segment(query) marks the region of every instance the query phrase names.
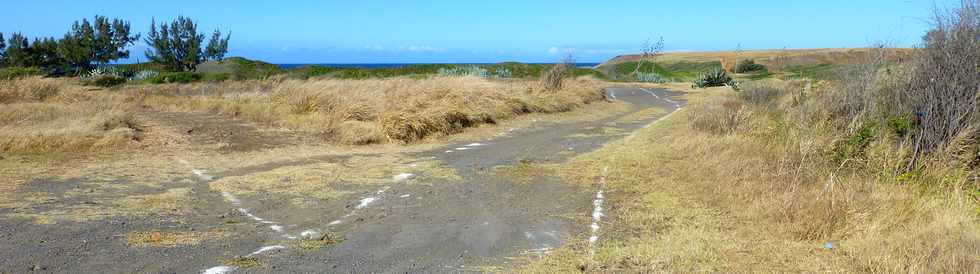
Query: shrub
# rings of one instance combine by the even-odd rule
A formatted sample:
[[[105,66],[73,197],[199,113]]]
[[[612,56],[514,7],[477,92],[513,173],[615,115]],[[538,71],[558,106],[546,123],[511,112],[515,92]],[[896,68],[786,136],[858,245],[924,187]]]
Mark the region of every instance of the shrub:
[[[9,80],[33,76],[41,76],[46,74],[40,68],[32,67],[9,67],[7,68],[0,68],[0,80]]]
[[[754,60],[750,59],[746,59],[741,62],[740,61],[738,65],[735,69],[735,73],[742,73],[755,72],[762,71],[766,69],[763,65],[755,63]]]
[[[781,97],[786,94],[790,94],[794,92],[798,92],[801,87],[794,83],[771,81],[754,81],[746,84],[741,87],[740,97],[747,103],[754,106],[768,108],[776,107],[776,104]]]
[[[86,79],[83,84],[103,87],[110,87],[120,85],[126,82],[127,79],[119,76],[111,75],[102,75]]]
[[[918,118],[916,131],[912,134],[917,141],[917,152],[926,152],[944,149],[957,139],[972,140],[980,140],[980,78],[978,74],[980,61],[980,1],[974,0],[963,1],[959,9],[949,14],[937,16],[934,23],[935,27],[924,37],[924,46],[914,61],[910,88],[904,90],[904,96],[895,99],[911,99],[913,110]]]
[[[148,70],[142,70],[136,72],[131,76],[129,78],[130,81],[143,81],[160,75],[160,73],[156,71]]]
[[[749,118],[749,113],[746,111],[741,102],[731,99],[716,99],[696,106],[690,114],[689,118],[692,128],[699,130],[717,134],[727,134],[733,132]]]
[[[203,79],[202,75],[197,73],[191,72],[173,72],[169,73],[164,73],[146,80],[147,82],[155,84],[176,83],[188,83],[197,82]]]
[[[541,82],[544,88],[548,90],[557,90],[562,88],[563,80],[567,77],[572,66],[569,62],[564,62],[559,64],[554,65],[548,72],[542,75]]]
[[[702,73],[694,82],[693,86],[699,88],[722,86],[728,85],[729,86],[737,86],[737,82],[732,79],[722,68],[716,68],[711,70],[706,73]]]

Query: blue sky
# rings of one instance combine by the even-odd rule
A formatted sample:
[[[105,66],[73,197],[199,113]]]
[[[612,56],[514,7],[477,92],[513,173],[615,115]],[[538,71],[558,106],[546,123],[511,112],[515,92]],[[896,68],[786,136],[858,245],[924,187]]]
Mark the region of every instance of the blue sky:
[[[672,51],[699,50],[730,50],[740,44],[743,49],[857,47],[882,42],[897,46],[915,46],[928,27],[927,21],[934,6],[947,7],[956,0],[832,0],[810,1],[779,0],[625,1],[512,1],[508,0],[486,1],[268,1],[246,0],[235,1],[201,0],[140,1],[98,0],[78,1],[4,0],[5,10],[0,18],[0,33],[19,31],[29,36],[62,36],[74,20],[98,14],[130,20],[135,31],[147,33],[151,18],[170,20],[180,14],[194,18],[203,32],[209,33],[216,28],[233,31],[229,54],[279,63],[411,63],[520,61],[525,62],[554,62],[566,53],[572,53],[579,62],[599,62],[619,54],[634,52],[649,38],[664,37],[666,49]],[[131,48],[133,57],[143,58],[143,42]]]

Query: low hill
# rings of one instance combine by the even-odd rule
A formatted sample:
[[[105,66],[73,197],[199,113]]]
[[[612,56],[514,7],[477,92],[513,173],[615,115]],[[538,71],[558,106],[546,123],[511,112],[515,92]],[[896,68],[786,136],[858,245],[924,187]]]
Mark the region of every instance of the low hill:
[[[230,57],[220,61],[211,61],[205,62],[197,66],[196,72],[207,74],[226,74],[235,79],[259,79],[268,77],[272,75],[278,74],[284,71],[277,65],[261,61],[247,59],[240,57]]]
[[[657,56],[655,61],[658,67],[666,67],[668,72],[670,67],[703,69],[707,67],[720,67],[733,72],[736,62],[748,59],[765,66],[767,73],[806,73],[816,77],[824,76],[843,66],[857,63],[870,57],[873,48],[842,48],[840,49],[793,49],[771,50],[721,51],[686,52],[670,52]],[[632,72],[638,61],[642,59],[642,55],[636,54],[617,56],[597,66],[596,69],[608,75],[622,74],[627,71]],[[908,58],[914,49],[903,48],[885,49],[884,54],[885,59],[898,61]],[[683,71],[688,74],[694,71]]]

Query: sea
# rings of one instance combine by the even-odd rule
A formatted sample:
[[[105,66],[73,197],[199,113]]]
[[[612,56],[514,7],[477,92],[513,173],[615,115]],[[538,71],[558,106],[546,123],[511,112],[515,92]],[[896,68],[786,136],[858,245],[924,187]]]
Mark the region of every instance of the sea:
[[[287,69],[306,66],[311,66],[313,65],[318,66],[340,68],[395,68],[416,65],[434,65],[432,64],[441,65],[495,65],[499,63],[352,63],[342,64],[335,63],[331,64],[277,64],[280,68]],[[587,68],[593,68],[601,63],[575,63],[576,67]],[[555,64],[553,63],[528,63],[531,64]]]

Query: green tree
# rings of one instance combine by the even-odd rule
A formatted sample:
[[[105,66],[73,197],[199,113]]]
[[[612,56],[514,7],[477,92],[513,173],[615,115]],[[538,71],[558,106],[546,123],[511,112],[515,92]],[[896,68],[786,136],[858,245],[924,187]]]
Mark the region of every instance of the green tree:
[[[41,39],[37,38],[31,43],[29,51],[31,54],[30,66],[43,68],[45,70],[49,73],[58,73],[64,67],[65,63],[58,51],[59,49],[59,45],[58,41],[50,37]]]
[[[228,50],[228,41],[229,43],[231,32],[223,38],[222,37],[220,30],[215,30],[211,38],[205,51],[205,56],[207,60],[221,61],[224,57]]]
[[[126,48],[136,42],[139,38],[139,34],[132,34],[130,30],[130,23],[119,19],[110,19],[104,16],[96,15],[92,24],[86,18],[75,22],[70,30],[59,43],[59,53],[70,66],[78,72],[90,70],[98,65],[104,65],[116,60],[129,57],[129,52]]]
[[[6,62],[6,53],[5,51],[6,47],[6,42],[2,32],[1,34],[0,32],[0,67],[4,66]]]
[[[172,71],[190,71],[196,69],[197,65],[204,61],[205,56],[201,49],[201,45],[204,39],[204,35],[197,33],[197,24],[191,19],[180,16],[168,25],[162,22],[158,27],[153,19],[150,30],[145,41],[152,47],[146,51],[146,57],[153,62],[162,65]]]
[[[13,33],[8,41],[6,52],[7,65],[14,66],[26,67],[31,65],[32,61],[31,62],[32,56],[30,50],[30,46],[26,37],[25,37],[20,33]]]

